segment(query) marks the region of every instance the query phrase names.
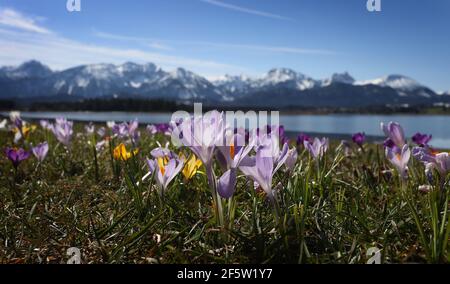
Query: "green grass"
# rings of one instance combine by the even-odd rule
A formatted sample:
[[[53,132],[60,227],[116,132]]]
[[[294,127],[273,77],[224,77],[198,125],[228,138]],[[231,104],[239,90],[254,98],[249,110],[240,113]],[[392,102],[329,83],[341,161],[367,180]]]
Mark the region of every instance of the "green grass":
[[[65,263],[68,259],[66,252],[69,247],[80,247],[83,263],[319,263],[367,263],[367,249],[374,247],[381,249],[383,263],[415,263],[448,262],[448,185],[427,194],[418,191],[418,187],[428,183],[422,165],[414,159],[410,162],[409,178],[403,185],[386,158],[381,145],[366,145],[363,152],[354,147],[351,156],[345,156],[342,148],[334,141],[320,165],[312,161],[308,153],[301,149],[297,166],[291,174],[280,170],[274,178],[274,187],[278,185],[278,218],[264,194],[253,189],[253,183],[243,176],[239,176],[236,193],[231,200],[222,200],[225,221],[222,227],[217,226],[212,199],[205,174],[199,173],[190,181],[185,181],[180,173],[162,198],[157,192],[151,179],[135,185],[148,171],[145,159],[157,145],[156,140],[164,144],[165,136],[148,137],[143,129],[138,154],[126,162],[115,161],[113,167],[108,146],[98,154],[98,180],[96,174],[92,148],[82,130],[82,125],[77,124],[71,148],[67,150],[50,135],[39,128],[29,136],[29,142],[49,141],[51,151],[41,166],[33,157],[22,163],[16,174],[11,164],[2,153],[0,160],[0,263]],[[0,131],[0,147],[12,146],[13,134]],[[182,149],[188,157],[190,151]],[[221,173],[217,166],[216,175]]]

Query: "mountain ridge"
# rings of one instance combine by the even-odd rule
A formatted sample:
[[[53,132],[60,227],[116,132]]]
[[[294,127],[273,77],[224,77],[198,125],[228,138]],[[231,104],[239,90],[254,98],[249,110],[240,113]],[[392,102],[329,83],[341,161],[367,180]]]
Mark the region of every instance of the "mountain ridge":
[[[111,97],[126,97],[144,99],[163,99],[171,101],[192,102],[196,101],[214,105],[264,105],[277,107],[288,106],[339,106],[344,107],[401,104],[405,105],[430,104],[449,102],[450,96],[439,95],[431,89],[406,76],[394,74],[367,81],[357,81],[347,72],[333,74],[329,79],[315,79],[303,73],[287,68],[274,68],[259,77],[225,75],[214,82],[181,67],[168,72],[151,63],[140,64],[129,62],[117,65],[105,63],[82,65],[55,72],[45,65],[35,60],[31,60],[15,67],[0,67],[0,99],[35,99],[41,97],[51,97],[56,102],[67,97],[72,97],[80,99]]]

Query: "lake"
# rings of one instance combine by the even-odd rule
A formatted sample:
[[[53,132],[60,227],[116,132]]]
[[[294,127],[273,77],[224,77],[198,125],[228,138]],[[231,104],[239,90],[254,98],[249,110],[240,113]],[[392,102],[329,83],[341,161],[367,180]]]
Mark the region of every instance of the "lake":
[[[287,131],[296,133],[301,132],[321,134],[327,134],[350,135],[357,132],[364,132],[370,136],[383,136],[380,126],[380,122],[384,122],[395,121],[400,123],[405,130],[406,134],[409,138],[417,132],[419,132],[433,135],[432,145],[441,148],[450,148],[450,116],[438,115],[370,115],[348,114],[312,115],[286,115],[280,114],[280,122]],[[148,124],[155,123],[163,123],[168,122],[171,118],[171,113],[143,113],[121,112],[22,112],[22,117],[30,119],[52,119],[63,116],[71,120],[99,122],[108,121],[128,121],[137,118],[139,122]],[[8,112],[0,112],[3,116],[8,116]]]

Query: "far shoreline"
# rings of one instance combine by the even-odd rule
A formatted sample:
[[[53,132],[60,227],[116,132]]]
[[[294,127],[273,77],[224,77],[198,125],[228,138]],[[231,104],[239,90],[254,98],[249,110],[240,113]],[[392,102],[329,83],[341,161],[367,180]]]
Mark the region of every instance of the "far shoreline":
[[[38,122],[40,120],[52,120],[56,118],[56,114],[65,113],[72,113],[87,114],[91,113],[114,114],[129,114],[144,115],[153,114],[165,116],[172,114],[169,112],[153,112],[109,111],[36,111],[32,112],[28,111],[23,112],[19,111],[22,115],[22,117],[30,121]],[[303,131],[298,131],[286,130],[285,133],[288,138],[293,142],[295,142],[299,134],[305,134],[311,137],[326,137],[333,141],[339,142],[342,141],[352,142],[352,134],[326,131],[325,132]],[[385,116],[427,116],[429,117],[440,116],[436,114],[409,114],[405,113],[385,114],[376,114],[340,113],[334,113],[328,115],[345,116]],[[381,135],[371,134],[366,133],[366,142],[376,144],[382,144],[385,139],[385,137]],[[104,124],[110,120],[82,119],[70,117],[69,119],[79,124],[90,122],[92,122],[97,125]],[[34,116],[32,117],[25,115],[28,113],[41,113],[39,112],[53,113],[55,117],[38,117]],[[281,116],[294,116],[298,115],[313,116],[311,115],[323,116],[328,114],[317,114],[319,113],[311,114],[297,114],[293,112],[288,113],[282,112]],[[0,119],[9,118],[9,111],[0,111]],[[144,127],[149,124],[167,123],[169,121],[149,123],[140,121],[139,123],[140,127]],[[449,149],[448,146],[441,145],[434,148],[438,149]],[[112,121],[119,122],[122,120],[110,119]]]
[[[277,111],[284,116],[322,116],[326,115],[353,116],[450,116],[450,112],[418,112],[420,113],[412,112],[349,112],[305,111],[279,110],[265,110],[259,109],[254,112],[265,111],[269,112],[273,111]],[[97,113],[105,114],[109,113],[120,114],[127,114],[131,113],[136,114],[155,114],[159,115],[170,114],[176,111],[144,111],[122,110],[98,110],[100,111],[92,110],[28,110],[12,109],[10,110],[0,110],[0,117],[8,117],[9,112],[34,113]],[[218,107],[217,110],[226,112],[229,111],[240,111],[239,107],[234,110],[222,110]],[[241,110],[245,113],[250,110]],[[203,111],[206,112],[211,109],[207,109]]]

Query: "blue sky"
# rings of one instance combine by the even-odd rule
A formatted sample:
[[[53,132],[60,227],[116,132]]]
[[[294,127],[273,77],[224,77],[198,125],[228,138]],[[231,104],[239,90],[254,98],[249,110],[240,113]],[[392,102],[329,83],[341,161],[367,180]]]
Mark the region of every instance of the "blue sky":
[[[15,65],[30,59],[37,59],[55,69],[61,69],[87,63],[153,62],[167,70],[183,67],[210,78],[216,78],[225,74],[246,74],[254,76],[260,75],[275,67],[291,68],[318,79],[329,77],[332,73],[347,71],[358,80],[367,80],[390,74],[401,74],[409,76],[429,86],[437,91],[450,90],[450,0],[421,1],[417,0],[382,0],[382,11],[378,13],[369,13],[366,8],[366,0],[130,0],[81,0],[82,12],[70,13],[66,11],[66,0],[0,0],[0,65]]]

